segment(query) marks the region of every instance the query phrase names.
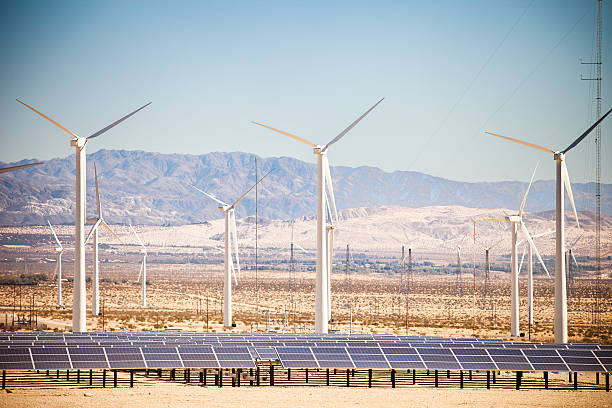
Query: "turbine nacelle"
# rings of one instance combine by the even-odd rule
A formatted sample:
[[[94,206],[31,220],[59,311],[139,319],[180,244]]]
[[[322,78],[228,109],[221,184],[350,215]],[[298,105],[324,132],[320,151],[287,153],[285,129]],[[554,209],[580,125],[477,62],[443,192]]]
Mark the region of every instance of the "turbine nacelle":
[[[508,215],[504,217],[508,222],[515,223],[519,223],[523,220],[522,219],[520,215]]]
[[[83,137],[79,137],[71,139],[70,144],[70,146],[80,148],[78,149],[82,149],[86,144],[88,140],[87,138]]]

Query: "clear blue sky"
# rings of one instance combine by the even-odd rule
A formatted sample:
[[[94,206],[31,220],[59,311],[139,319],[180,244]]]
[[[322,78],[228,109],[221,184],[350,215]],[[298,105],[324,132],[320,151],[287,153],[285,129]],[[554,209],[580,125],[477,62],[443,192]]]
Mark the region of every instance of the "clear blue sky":
[[[484,129],[562,150],[590,124],[594,116],[594,81],[580,81],[580,76],[593,76],[593,66],[580,65],[580,61],[595,58],[595,0],[433,1],[325,1],[321,2],[291,1],[0,1],[0,113],[1,161],[10,162],[26,158],[48,159],[73,154],[67,135],[14,101],[17,96],[82,136],[88,135],[150,100],[154,104],[88,145],[90,153],[102,148],[202,154],[213,151],[244,151],[266,156],[291,156],[314,163],[313,153],[307,146],[248,123],[253,119],[321,143],[327,142],[383,95],[387,99],[329,152],[331,165],[376,166],[388,171],[411,170],[464,181],[527,180],[537,160],[542,159],[537,179],[554,179],[552,156],[485,135]],[[594,140],[592,136],[568,155],[568,166],[574,183],[594,180]],[[604,57],[603,110],[610,109],[612,98],[612,61],[608,60],[612,49],[612,9],[608,0],[604,4]],[[612,182],[612,117],[603,127],[604,182]]]

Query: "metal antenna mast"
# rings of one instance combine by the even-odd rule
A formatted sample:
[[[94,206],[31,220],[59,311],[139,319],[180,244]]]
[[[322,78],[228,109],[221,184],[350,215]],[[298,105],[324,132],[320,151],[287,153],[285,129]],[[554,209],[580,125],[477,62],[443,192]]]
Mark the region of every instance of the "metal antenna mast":
[[[292,220],[292,224],[291,228],[292,230],[290,250],[290,262],[289,271],[290,275],[289,277],[288,288],[290,296],[290,303],[291,313],[295,313],[294,295],[295,289],[295,276],[294,253],[294,226]]]
[[[258,174],[257,157],[255,157],[255,178],[256,182],[255,187],[255,269],[256,303],[256,323],[257,331],[259,331],[259,297],[258,274],[258,188],[257,186]]]
[[[597,126],[595,130],[596,164],[596,186],[595,197],[596,229],[595,257],[596,259],[596,306],[595,323],[599,330],[599,318],[601,287],[601,215],[600,210],[601,188],[601,126]],[[592,65],[596,65],[596,74],[595,78],[580,78],[584,80],[592,80],[596,81],[596,121],[601,117],[601,103],[602,99],[601,94],[602,70],[602,6],[603,0],[597,0],[597,38],[596,43],[597,49],[595,62],[582,62],[582,64]]]
[[[412,249],[410,246],[408,249],[408,277],[406,287],[406,295],[411,294],[414,290],[413,285],[414,287],[413,280],[413,272],[412,253]]]

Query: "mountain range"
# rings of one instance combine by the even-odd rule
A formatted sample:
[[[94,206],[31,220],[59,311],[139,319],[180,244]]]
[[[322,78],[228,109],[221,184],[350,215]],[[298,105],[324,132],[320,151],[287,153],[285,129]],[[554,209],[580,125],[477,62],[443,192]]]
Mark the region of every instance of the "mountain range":
[[[194,189],[192,184],[226,202],[232,203],[254,184],[256,157],[260,176],[270,170],[275,169],[258,187],[258,211],[261,216],[270,219],[282,220],[314,216],[316,201],[316,165],[288,157],[263,158],[244,152],[213,152],[201,155],[165,154],[141,151],[101,150],[88,155],[87,186],[87,216],[93,216],[95,209],[95,190],[93,176],[93,161],[97,166],[104,218],[110,223],[128,223],[154,225],[180,225],[204,222],[221,217],[215,202]],[[337,166],[331,168],[336,202],[339,209],[385,206],[415,207],[456,205],[473,208],[518,208],[528,183],[519,181],[481,182],[472,183],[450,180],[417,172],[405,171],[385,172],[377,167],[353,167]],[[0,226],[41,225],[48,219],[55,224],[72,224],[74,220],[74,190],[75,176],[74,155],[52,159],[41,165],[3,174],[0,178]],[[554,181],[534,181],[526,206],[526,211],[539,212],[554,209]],[[595,183],[574,183],[573,187],[574,199],[579,210],[593,210]],[[603,215],[612,215],[612,184],[601,184],[601,210]],[[237,207],[237,218],[255,214],[255,195],[252,191]],[[25,163],[1,163],[0,167]]]

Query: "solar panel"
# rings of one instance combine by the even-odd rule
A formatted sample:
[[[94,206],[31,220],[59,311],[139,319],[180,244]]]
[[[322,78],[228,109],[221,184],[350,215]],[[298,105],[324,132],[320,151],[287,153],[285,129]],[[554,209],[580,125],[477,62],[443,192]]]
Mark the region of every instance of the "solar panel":
[[[229,368],[238,368],[255,367],[255,363],[247,347],[214,347],[213,349],[217,357],[220,367]]]
[[[181,368],[183,365],[178,353],[176,347],[147,347],[141,349],[147,368]]]
[[[12,349],[4,349],[0,350],[0,369],[6,370],[25,369],[34,369],[31,356],[28,348],[14,348]]]
[[[86,369],[109,368],[108,362],[104,353],[104,349],[101,347],[84,347],[80,348],[72,347],[68,347],[68,351],[72,364],[72,368],[77,369]]]
[[[307,347],[276,347],[276,352],[284,368],[318,368],[319,366],[312,353],[311,348]]]
[[[147,368],[139,347],[105,347],[104,349],[111,369],[130,368]]]
[[[320,368],[356,368],[352,361],[345,348],[343,347],[313,347],[311,349]]]

